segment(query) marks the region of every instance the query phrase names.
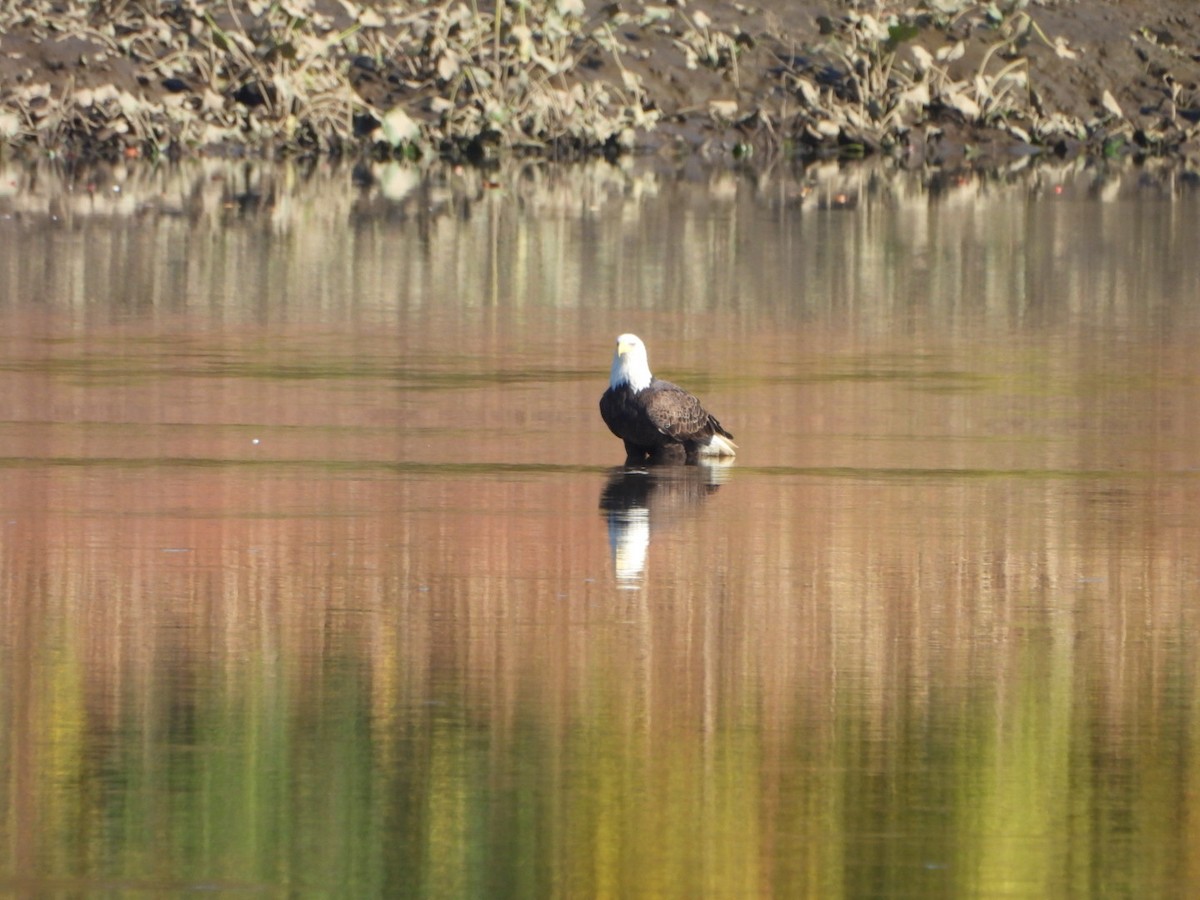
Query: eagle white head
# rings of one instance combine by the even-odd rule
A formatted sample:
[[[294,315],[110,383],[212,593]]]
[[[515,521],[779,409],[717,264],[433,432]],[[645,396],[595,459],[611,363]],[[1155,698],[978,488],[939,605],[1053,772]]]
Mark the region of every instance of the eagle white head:
[[[640,391],[649,386],[652,380],[652,375],[649,367],[646,346],[640,338],[633,334],[626,333],[619,336],[611,367],[610,380],[610,387],[615,389],[626,383],[635,391]]]

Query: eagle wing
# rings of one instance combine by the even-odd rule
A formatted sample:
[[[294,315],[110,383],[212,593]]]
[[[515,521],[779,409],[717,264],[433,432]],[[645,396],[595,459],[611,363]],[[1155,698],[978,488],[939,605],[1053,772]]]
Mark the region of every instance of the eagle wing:
[[[699,400],[689,392],[672,383],[656,380],[644,394],[646,414],[653,425],[661,432],[676,441],[696,441],[710,436],[715,432],[730,437],[715,418],[705,410]]]

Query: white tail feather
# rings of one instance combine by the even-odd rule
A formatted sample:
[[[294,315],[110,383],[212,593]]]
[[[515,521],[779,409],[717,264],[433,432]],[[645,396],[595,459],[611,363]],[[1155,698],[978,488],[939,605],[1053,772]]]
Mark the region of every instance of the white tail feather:
[[[719,434],[714,434],[708,443],[699,449],[699,455],[709,457],[732,457],[736,455],[737,445],[731,440]]]

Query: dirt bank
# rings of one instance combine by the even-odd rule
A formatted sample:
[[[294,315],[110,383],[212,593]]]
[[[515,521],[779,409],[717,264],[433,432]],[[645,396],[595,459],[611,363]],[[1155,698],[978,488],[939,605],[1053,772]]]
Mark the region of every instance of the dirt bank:
[[[479,160],[511,152],[557,157],[644,152],[698,154],[717,159],[889,154],[911,165],[1000,162],[1022,154],[1200,157],[1200,6],[1192,0],[1055,0],[872,2],[765,0],[756,3],[547,0],[487,6],[456,2],[406,6],[333,0],[216,5],[199,2],[35,0],[0,10],[0,136],[9,152],[83,158],[209,154],[435,155]]]

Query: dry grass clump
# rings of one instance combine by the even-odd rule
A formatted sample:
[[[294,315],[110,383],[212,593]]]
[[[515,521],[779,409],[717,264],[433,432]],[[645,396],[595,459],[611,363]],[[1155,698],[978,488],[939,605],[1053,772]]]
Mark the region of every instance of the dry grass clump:
[[[864,153],[902,145],[922,144],[943,134],[942,125],[963,126],[974,136],[990,131],[1031,147],[1133,134],[1108,91],[1096,116],[1085,119],[1047,108],[1030,77],[1029,47],[1034,46],[1063,60],[1074,60],[1078,54],[1063,37],[1049,38],[1021,3],[978,3],[971,0],[944,0],[915,7],[895,8],[885,17],[851,11],[839,18],[823,18],[820,23],[825,36],[816,57],[825,65],[814,65],[812,58],[785,68],[784,78],[801,104],[789,130],[795,139],[813,146],[836,144],[844,152]]]
[[[302,0],[214,4],[184,0],[165,6],[116,0],[95,7],[38,0],[0,10],[0,36],[18,35],[32,56],[47,48],[60,57],[52,67],[66,76],[43,80],[34,66],[20,71],[0,96],[0,137],[41,147],[110,156],[117,152],[182,153],[201,148],[253,148],[289,152],[340,153],[369,144],[411,154],[432,147],[443,153],[483,153],[493,144],[581,154],[629,143],[632,128],[651,126],[657,113],[647,107],[636,75],[626,72],[619,84],[576,74],[594,58],[615,59],[620,47],[604,21],[586,26],[579,0],[524,0],[519,5],[500,1],[492,12],[459,1],[410,7]]]

